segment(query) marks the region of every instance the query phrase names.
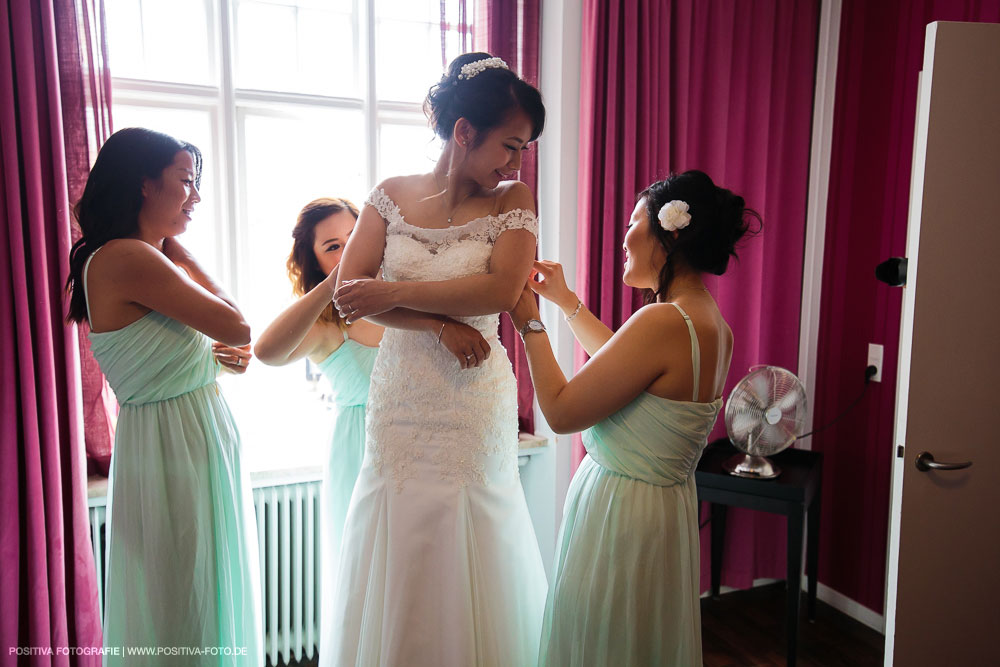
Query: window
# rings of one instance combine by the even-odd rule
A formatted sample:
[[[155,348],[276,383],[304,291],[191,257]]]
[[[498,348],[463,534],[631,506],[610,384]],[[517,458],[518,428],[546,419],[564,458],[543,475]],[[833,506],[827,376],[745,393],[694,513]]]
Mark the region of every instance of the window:
[[[295,217],[304,203],[321,196],[343,196],[360,205],[373,185],[389,175],[429,171],[439,150],[421,109],[423,98],[442,70],[441,0],[106,0],[115,127],[143,126],[162,131],[199,146],[205,158],[200,204],[189,230],[179,239],[237,299],[256,336],[293,298],[285,269]],[[244,376],[222,378],[226,396],[239,423],[250,469],[318,464],[330,422],[325,410],[327,386],[313,366],[304,361],[274,369],[255,362]],[[450,28],[445,32],[446,59],[450,61],[470,39],[473,27],[448,16]]]

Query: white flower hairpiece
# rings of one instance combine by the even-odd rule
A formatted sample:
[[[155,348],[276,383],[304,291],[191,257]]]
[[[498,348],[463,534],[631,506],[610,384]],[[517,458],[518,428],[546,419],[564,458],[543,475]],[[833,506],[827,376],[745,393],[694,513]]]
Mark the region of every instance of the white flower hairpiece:
[[[674,231],[682,229],[689,225],[692,216],[688,213],[689,207],[687,202],[680,200],[672,200],[661,207],[658,213],[657,217],[662,228],[668,231]]]
[[[491,68],[509,69],[507,64],[500,57],[492,57],[471,62],[463,65],[457,78],[467,80],[473,78],[485,70]]]

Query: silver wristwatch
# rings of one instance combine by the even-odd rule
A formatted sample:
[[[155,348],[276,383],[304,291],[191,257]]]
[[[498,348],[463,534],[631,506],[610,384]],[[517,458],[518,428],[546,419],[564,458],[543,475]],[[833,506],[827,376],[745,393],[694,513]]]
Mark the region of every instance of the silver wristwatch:
[[[538,333],[545,332],[546,328],[540,320],[536,319],[529,319],[519,331],[522,338],[528,333]]]

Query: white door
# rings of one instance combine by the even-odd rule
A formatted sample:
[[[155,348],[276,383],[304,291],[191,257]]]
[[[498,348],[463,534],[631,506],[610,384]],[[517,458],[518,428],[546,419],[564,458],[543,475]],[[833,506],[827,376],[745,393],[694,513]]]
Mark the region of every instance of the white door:
[[[888,562],[885,665],[998,665],[997,641],[1000,637],[1000,25],[939,22],[928,25],[919,94],[907,246],[908,274],[904,294],[895,429],[895,454]],[[926,452],[936,463],[973,464],[967,468],[921,470],[917,457]]]

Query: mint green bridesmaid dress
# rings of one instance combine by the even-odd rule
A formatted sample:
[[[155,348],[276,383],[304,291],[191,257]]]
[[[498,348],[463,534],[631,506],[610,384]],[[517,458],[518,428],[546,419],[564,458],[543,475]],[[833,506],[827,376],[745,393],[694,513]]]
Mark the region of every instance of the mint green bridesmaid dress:
[[[333,626],[335,600],[343,530],[352,493],[363,461],[365,445],[365,420],[371,373],[379,347],[365,346],[349,338],[345,330],[344,342],[325,359],[318,366],[330,383],[334,408],[334,418],[324,468],[321,496],[321,606],[320,621],[321,629],[319,649],[321,657],[325,646],[331,646],[330,634],[337,630]]]
[[[203,333],[153,310],[140,319],[118,330],[89,334],[92,349],[121,406],[111,463],[108,494],[109,556],[105,596],[104,644],[119,654],[104,656],[104,665],[264,666],[256,521],[248,473],[242,466],[239,433],[215,379],[219,370],[212,353],[210,340]],[[86,295],[86,276],[93,254],[84,266],[83,282]]]
[[[674,667],[702,666],[699,590],[699,536],[697,496],[693,474],[722,404],[721,397],[709,403],[697,402],[700,352],[692,321],[680,307],[673,304],[685,319],[691,337],[694,386],[692,402],[665,399],[643,392],[626,406],[582,433],[587,454],[570,483],[558,542],[554,576],[546,606],[539,664],[552,666],[631,665],[668,665]]]

